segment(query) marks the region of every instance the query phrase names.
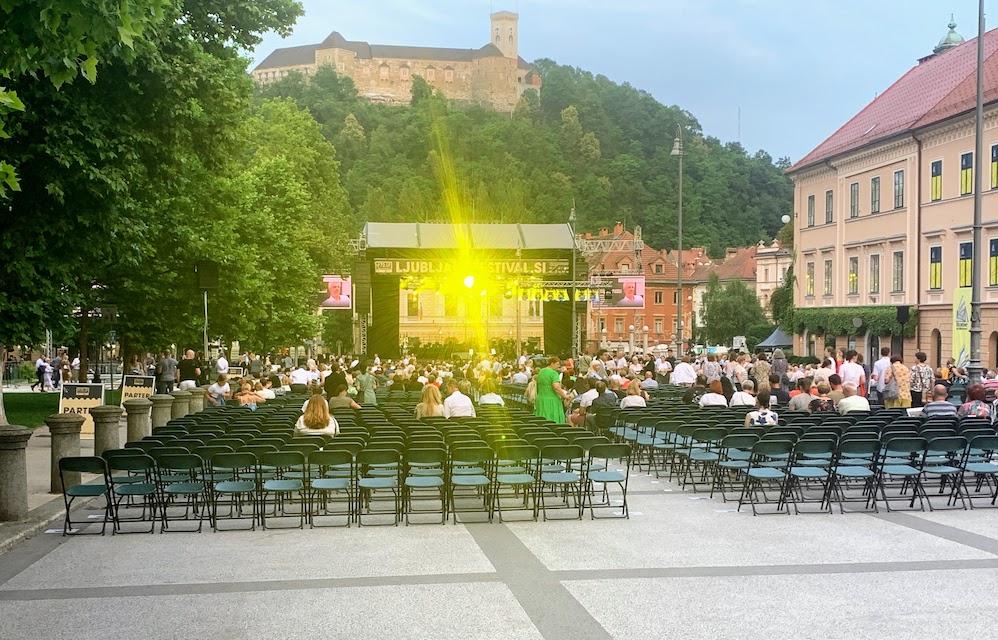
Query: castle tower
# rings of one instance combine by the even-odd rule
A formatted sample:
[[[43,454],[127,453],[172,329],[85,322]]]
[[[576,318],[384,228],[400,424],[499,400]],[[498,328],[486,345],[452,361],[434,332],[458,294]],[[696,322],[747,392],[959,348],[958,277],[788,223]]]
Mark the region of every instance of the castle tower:
[[[500,11],[491,14],[491,36],[490,41],[501,50],[505,57],[516,59],[518,58],[518,14],[510,11]]]

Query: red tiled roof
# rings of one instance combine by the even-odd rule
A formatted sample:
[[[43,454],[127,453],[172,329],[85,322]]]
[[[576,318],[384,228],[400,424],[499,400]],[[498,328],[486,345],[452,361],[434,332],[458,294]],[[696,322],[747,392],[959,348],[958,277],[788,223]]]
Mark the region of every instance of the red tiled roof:
[[[752,280],[756,280],[756,258],[757,246],[736,249],[734,256],[719,262],[714,263],[711,270],[716,273],[721,281],[727,281],[739,279]]]
[[[794,172],[837,155],[936,123],[974,108],[976,103],[976,82],[977,38],[932,57],[911,69],[826,140],[790,168],[787,172]],[[985,102],[998,100],[998,29],[985,33]]]

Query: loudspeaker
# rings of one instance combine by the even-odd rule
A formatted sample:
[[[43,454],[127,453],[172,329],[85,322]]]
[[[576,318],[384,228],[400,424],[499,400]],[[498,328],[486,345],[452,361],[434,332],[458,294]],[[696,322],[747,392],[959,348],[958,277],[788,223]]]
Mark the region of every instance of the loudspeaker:
[[[896,309],[896,318],[898,323],[903,325],[907,323],[910,317],[910,309],[909,305],[899,305]]]
[[[557,355],[562,358],[571,355],[572,340],[571,319],[571,303],[551,301],[543,303],[543,320],[544,352],[549,355]]]
[[[211,261],[201,261],[196,264],[197,282],[198,288],[206,291],[217,290],[219,287],[219,266],[217,262]]]

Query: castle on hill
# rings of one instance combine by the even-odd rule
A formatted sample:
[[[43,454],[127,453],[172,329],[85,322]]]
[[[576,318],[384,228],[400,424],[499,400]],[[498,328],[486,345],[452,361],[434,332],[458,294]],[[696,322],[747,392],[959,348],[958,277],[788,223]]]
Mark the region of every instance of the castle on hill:
[[[540,91],[541,79],[534,67],[518,55],[518,14],[507,11],[491,13],[490,42],[478,49],[469,49],[380,45],[347,40],[335,30],[320,44],[276,49],[252,71],[252,77],[259,83],[275,82],[294,70],[308,76],[314,74],[320,65],[329,64],[340,74],[352,78],[361,96],[369,100],[394,104],[408,104],[411,99],[413,78],[419,76],[447,98],[458,102],[480,104],[501,111],[512,111],[523,92],[529,88]]]

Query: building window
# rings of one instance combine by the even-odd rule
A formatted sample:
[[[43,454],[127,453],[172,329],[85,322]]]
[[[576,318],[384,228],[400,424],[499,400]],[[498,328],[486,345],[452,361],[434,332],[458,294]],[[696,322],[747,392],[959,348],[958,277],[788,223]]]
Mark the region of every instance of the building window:
[[[654,321],[654,326],[653,326],[655,334],[663,334],[663,328],[664,322],[662,318],[655,318]]]
[[[878,294],[880,291],[880,255],[871,255],[869,259],[870,272],[869,285],[869,292],[872,294]]]
[[[679,292],[678,290],[673,292],[673,303],[674,305],[678,305],[679,301]]]
[[[528,305],[528,317],[541,317],[542,301],[538,298],[530,301]]]
[[[620,271],[626,273],[630,271],[630,263],[620,263]]]
[[[454,73],[453,69],[445,69],[445,77],[444,75],[445,82],[453,82],[454,78]]]
[[[770,275],[769,268],[765,268],[764,271],[764,282],[768,283],[770,279]]]
[[[894,209],[904,208],[904,170],[899,170],[894,172]]]
[[[814,272],[815,270],[813,261],[806,264],[805,284],[806,288],[806,296],[810,297],[814,297]]]
[[[973,242],[964,242],[959,245],[959,287],[968,287],[972,286],[973,270]]]
[[[380,77],[381,80],[385,80],[389,79],[390,67],[386,64],[382,64],[379,69]]]
[[[409,292],[407,295],[407,317],[418,317],[419,313],[419,300],[417,292]]]
[[[427,80],[431,82],[435,80],[435,69],[433,68],[427,68],[425,72],[426,78]]]
[[[615,333],[619,334],[623,333],[624,329],[624,321],[623,317],[618,316],[614,318],[614,327]]]
[[[813,194],[808,196],[807,207],[807,227],[813,227],[815,223],[815,197]]]
[[[998,239],[991,239],[989,242],[989,286],[998,286]]]
[[[892,281],[892,293],[896,293],[903,292],[904,288],[904,276],[903,272],[904,268],[904,258],[903,251],[895,251],[893,254]]]
[[[929,280],[929,290],[938,290],[942,288],[942,246],[930,247],[929,254],[930,259]]]
[[[658,274],[662,274],[663,272],[663,265],[661,264],[656,264],[654,268],[655,273]]]
[[[832,260],[824,260],[824,276],[823,295],[828,296],[832,296]]]
[[[664,296],[662,291],[655,291],[654,294],[654,300],[655,304],[662,304]]]
[[[362,70],[362,74],[365,78],[370,76],[370,68],[366,66],[364,66]]]
[[[833,222],[833,190],[827,190],[825,196],[825,223],[829,224]]]
[[[960,180],[961,185],[960,192],[961,196],[973,193],[973,153],[969,152],[961,155],[961,165]]]
[[[942,160],[938,160],[931,163],[930,176],[930,197],[931,201],[937,201],[942,199]]]
[[[859,216],[859,183],[852,183],[850,186],[850,218],[855,218]]]
[[[859,260],[858,256],[849,257],[848,293],[851,295],[858,295],[858,280]]]
[[[408,80],[410,76],[410,71],[409,67],[405,66],[404,66],[400,68],[400,73],[401,79],[406,80]]]
[[[998,188],[998,144],[991,146],[991,188],[994,189]]]
[[[871,178],[871,214],[880,213],[880,177],[879,176]]]

